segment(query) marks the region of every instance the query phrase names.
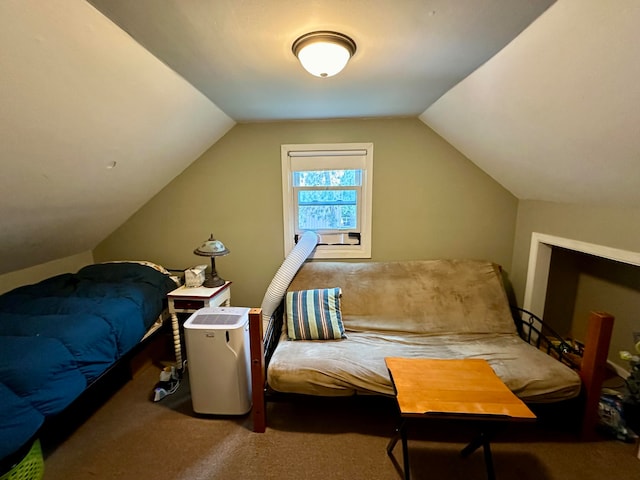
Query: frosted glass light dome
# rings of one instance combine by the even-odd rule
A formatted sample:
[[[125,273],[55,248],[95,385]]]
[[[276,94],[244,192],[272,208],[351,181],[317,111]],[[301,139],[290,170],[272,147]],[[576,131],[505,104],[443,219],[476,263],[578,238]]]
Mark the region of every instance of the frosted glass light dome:
[[[355,42],[345,35],[335,32],[312,32],[298,38],[294,43],[292,47],[293,52],[307,71],[315,76],[324,78],[335,75],[341,71],[355,52],[356,48]]]

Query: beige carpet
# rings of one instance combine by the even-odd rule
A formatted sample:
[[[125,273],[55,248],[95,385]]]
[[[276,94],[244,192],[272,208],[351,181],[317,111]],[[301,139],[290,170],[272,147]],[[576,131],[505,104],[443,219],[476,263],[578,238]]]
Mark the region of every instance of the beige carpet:
[[[149,367],[120,389],[62,443],[46,445],[45,480],[72,479],[196,480],[213,479],[401,479],[402,449],[400,442],[394,449],[396,463],[385,452],[397,419],[391,402],[372,399],[322,399],[305,401],[269,403],[269,426],[264,434],[252,433],[250,417],[205,418],[194,414],[191,407],[188,381],[184,381],[178,392],[158,403],[150,402],[150,394],[158,378],[159,368]],[[572,434],[533,425],[513,425],[499,436],[492,445],[497,480],[588,480],[593,479],[640,480],[640,460],[636,456],[638,446],[607,439],[586,443],[575,442]],[[465,460],[458,454],[473,433],[463,429],[455,431],[446,423],[434,425],[416,423],[411,428],[409,446],[412,479],[486,479],[481,449]]]

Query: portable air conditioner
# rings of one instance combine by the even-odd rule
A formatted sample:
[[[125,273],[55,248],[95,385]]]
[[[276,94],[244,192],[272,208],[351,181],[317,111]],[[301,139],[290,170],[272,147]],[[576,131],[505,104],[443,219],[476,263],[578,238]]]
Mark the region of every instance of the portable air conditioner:
[[[189,380],[193,409],[196,413],[226,415],[244,415],[251,409],[250,357],[249,344],[249,308],[241,307],[207,307],[198,310],[190,316],[184,325]]]

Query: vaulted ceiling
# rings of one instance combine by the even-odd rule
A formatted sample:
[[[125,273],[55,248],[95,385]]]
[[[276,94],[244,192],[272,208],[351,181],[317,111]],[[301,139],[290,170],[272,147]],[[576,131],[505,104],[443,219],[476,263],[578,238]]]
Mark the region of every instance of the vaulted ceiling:
[[[323,0],[136,0],[3,0],[0,4],[0,131],[2,175],[0,179],[0,274],[93,248],[238,122],[312,118],[417,116],[520,199],[637,207],[640,203],[640,60],[636,29],[640,21],[638,1],[554,0]],[[358,50],[344,72],[330,79],[317,79],[302,70],[290,50],[295,37],[312,30],[337,30],[355,39]]]
[[[554,0],[430,0],[426,1],[406,0],[242,0],[185,1],[181,0],[89,0],[95,6],[152,53],[181,75],[236,121],[407,115],[417,116],[449,89],[498,52],[552,4]],[[328,79],[313,78],[303,70],[292,52],[292,43],[300,35],[317,30],[339,31],[356,41],[357,50],[348,67],[338,76]]]

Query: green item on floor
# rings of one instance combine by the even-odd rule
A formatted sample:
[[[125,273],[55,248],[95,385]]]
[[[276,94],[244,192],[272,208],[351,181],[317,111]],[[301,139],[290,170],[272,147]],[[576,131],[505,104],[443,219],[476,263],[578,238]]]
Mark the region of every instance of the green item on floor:
[[[44,473],[44,463],[41,446],[38,438],[33,443],[31,448],[24,458],[7,472],[0,477],[0,480],[42,480]]]

